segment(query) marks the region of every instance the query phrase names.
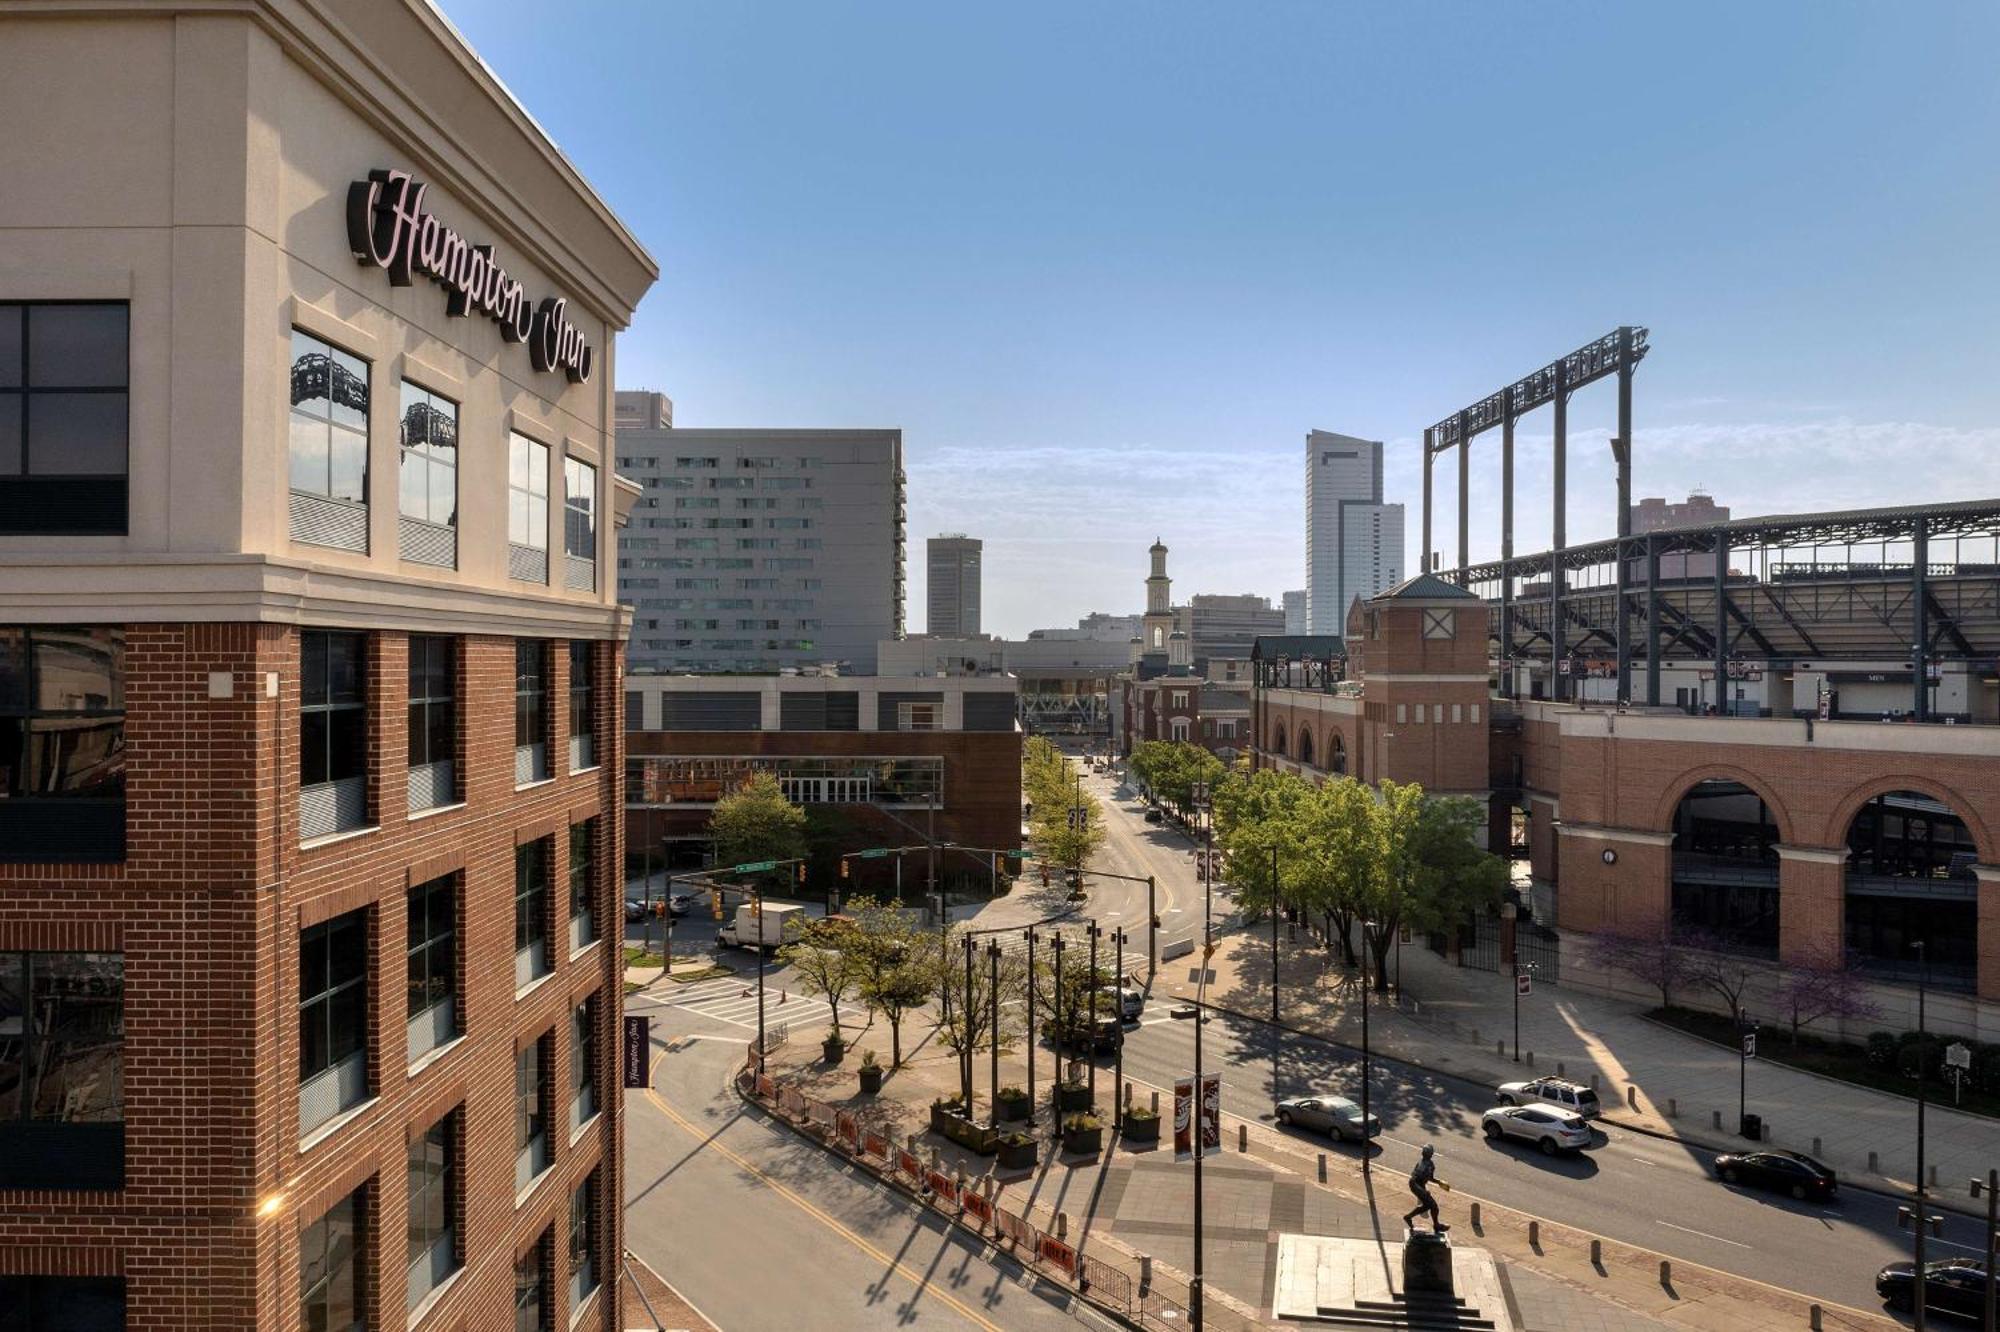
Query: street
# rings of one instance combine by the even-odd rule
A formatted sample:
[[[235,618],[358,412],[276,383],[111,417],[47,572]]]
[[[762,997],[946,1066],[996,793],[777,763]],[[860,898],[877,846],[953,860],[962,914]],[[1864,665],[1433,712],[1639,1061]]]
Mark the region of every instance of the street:
[[[727,1080],[747,1049],[743,1028],[634,995],[625,1011],[653,1015],[654,1088],[627,1092],[627,1244],[726,1329],[786,1326],[854,1332],[888,1326],[974,1332],[1022,1329],[1102,1332],[1113,1325],[1056,1287],[1027,1276],[1010,1260],[987,1256],[969,1233],[841,1166],[817,1147],[741,1104]]]

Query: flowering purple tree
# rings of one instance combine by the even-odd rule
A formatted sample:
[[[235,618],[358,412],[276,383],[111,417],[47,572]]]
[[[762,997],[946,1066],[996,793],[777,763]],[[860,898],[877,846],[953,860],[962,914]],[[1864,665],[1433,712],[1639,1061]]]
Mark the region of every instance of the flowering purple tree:
[[[1671,1007],[1674,993],[1696,978],[1695,958],[1662,930],[1656,934],[1611,930],[1591,936],[1587,960],[1596,969],[1620,972],[1659,990],[1662,1008]]]
[[[1785,972],[1775,992],[1781,1010],[1788,1015],[1793,1045],[1797,1044],[1802,1026],[1824,1019],[1867,1021],[1881,1017],[1881,1009],[1868,998],[1864,983],[1840,949],[1821,948]]]

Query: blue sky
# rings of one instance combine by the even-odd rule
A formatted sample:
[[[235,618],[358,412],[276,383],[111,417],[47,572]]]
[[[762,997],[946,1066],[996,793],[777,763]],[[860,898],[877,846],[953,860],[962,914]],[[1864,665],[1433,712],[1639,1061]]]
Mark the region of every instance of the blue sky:
[[[1178,595],[1303,587],[1303,436],[1315,426],[1389,441],[1389,498],[1405,500],[1414,568],[1422,426],[1622,322],[1653,330],[1635,394],[1635,493],[1677,496],[1699,483],[1739,514],[2000,494],[1997,217],[2000,213],[2000,6],[1965,3],[1554,4],[1268,3],[815,3],[442,0],[449,15],[660,261],[663,275],[618,348],[619,385],[669,392],[682,425],[901,426],[910,481],[912,631],[922,629],[922,537],[949,529],[985,537],[987,629],[1005,634],[1141,605],[1147,544],[1164,536]],[[1575,540],[1612,531],[1608,384],[1573,399],[1570,532]],[[1547,411],[1520,426],[1518,548],[1547,544]],[[1474,557],[1497,552],[1497,435],[1474,456]],[[1457,502],[1448,467],[1440,474],[1441,535]]]

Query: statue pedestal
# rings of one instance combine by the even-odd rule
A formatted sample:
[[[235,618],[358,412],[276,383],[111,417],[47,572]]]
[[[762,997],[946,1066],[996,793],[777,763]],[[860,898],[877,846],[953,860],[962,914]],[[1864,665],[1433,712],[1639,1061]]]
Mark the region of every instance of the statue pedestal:
[[[1412,1231],[1403,1246],[1403,1292],[1408,1297],[1420,1299],[1441,1297],[1449,1300],[1455,1296],[1451,1245],[1445,1237],[1431,1233]]]

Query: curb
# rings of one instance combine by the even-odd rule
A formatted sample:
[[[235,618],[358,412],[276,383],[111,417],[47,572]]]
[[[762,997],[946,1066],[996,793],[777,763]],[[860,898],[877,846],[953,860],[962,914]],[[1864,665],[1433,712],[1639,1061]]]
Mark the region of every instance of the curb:
[[[1599,1120],[1655,1139],[1680,1143],[1707,1151],[1722,1152],[1735,1150],[1739,1145],[1653,1127],[1604,1111]],[[1256,1016],[1210,1002],[1198,1005],[1211,1012],[1266,1027],[1271,1027],[1359,1055],[1359,1047],[1286,1022],[1273,1023],[1268,1016]],[[1448,1079],[1490,1092],[1499,1086],[1464,1073],[1442,1069],[1404,1057],[1369,1050],[1369,1058],[1416,1069],[1436,1077]],[[1907,1197],[1909,1190],[1894,1187],[1895,1182],[1876,1175],[1882,1184],[1857,1182],[1858,1177],[1842,1177],[1842,1186],[1896,1201]],[[1926,1203],[1984,1223],[1984,1213],[1960,1202],[1941,1196],[1942,1186],[1926,1190]],[[1192,997],[1185,1002],[1198,1003]]]
[[[952,1216],[934,1208],[904,1181],[876,1170],[857,1157],[841,1152],[826,1139],[803,1128],[785,1116],[773,1112],[762,1102],[744,1091],[737,1075],[729,1076],[729,1085],[740,1102],[759,1111],[765,1121],[780,1124],[793,1135],[819,1148],[823,1153],[844,1165],[862,1167],[876,1184],[884,1186],[915,1204],[922,1212],[939,1217],[950,1231],[957,1231],[978,1242],[981,1254],[991,1261],[1007,1263],[1017,1274],[1033,1278],[1037,1283],[1046,1281],[1120,1325],[1138,1332],[1153,1332],[1129,1314],[1097,1300],[1084,1288],[1066,1284],[1025,1263],[982,1232],[965,1226]]]

